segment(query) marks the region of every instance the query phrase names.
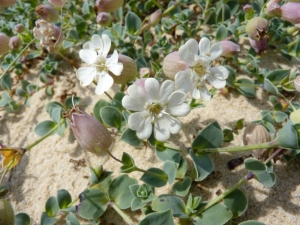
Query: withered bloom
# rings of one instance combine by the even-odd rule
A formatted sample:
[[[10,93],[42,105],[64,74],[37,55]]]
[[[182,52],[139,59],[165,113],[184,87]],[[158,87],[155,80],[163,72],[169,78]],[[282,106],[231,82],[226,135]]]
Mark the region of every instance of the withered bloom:
[[[1,154],[4,158],[2,162],[2,168],[6,168],[9,170],[16,166],[19,162],[22,156],[25,152],[26,150],[22,148],[17,147],[7,146],[0,144]]]
[[[110,134],[106,127],[97,119],[93,117],[87,113],[83,111],[82,112],[76,104],[74,107],[67,111],[62,114],[67,119],[72,130],[78,142],[82,148],[88,151],[98,155],[104,150],[108,150],[112,143],[112,139]]]

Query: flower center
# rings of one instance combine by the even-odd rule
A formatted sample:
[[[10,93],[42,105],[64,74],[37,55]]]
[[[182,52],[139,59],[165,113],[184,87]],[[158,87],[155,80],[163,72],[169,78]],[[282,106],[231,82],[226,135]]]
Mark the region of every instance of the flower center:
[[[159,115],[163,109],[162,105],[159,103],[153,103],[147,106],[147,110],[149,110],[150,114],[155,117]]]
[[[205,74],[207,74],[207,69],[206,65],[202,64],[204,63],[198,62],[195,66],[191,67],[201,79]]]
[[[95,62],[94,64],[98,72],[107,71],[108,71],[108,69],[106,65],[106,59],[103,57],[98,57]]]

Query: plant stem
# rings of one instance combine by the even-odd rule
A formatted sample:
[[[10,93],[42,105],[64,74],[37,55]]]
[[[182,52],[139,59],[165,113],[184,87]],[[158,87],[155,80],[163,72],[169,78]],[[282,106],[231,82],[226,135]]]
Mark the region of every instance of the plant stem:
[[[112,153],[108,150],[105,151],[115,160],[123,164],[123,162],[114,156],[113,157]]]
[[[109,202],[109,205],[122,217],[127,224],[131,225],[135,225],[135,223],[128,217],[130,216],[128,216],[120,209],[112,202]]]
[[[198,149],[194,149],[195,152],[202,153],[206,153],[223,152],[236,152],[243,151],[260,149],[265,148],[272,148],[279,147],[278,142],[274,140],[275,141],[269,142],[258,144],[249,145],[243,146],[232,147],[216,148]]]
[[[176,151],[182,152],[183,150],[180,149],[180,147],[170,143],[162,143],[162,145],[158,144],[158,146],[162,146]]]
[[[71,61],[71,60],[66,57],[61,53],[57,51],[57,54],[63,58],[63,59],[69,63],[74,67],[77,69],[80,67],[75,63]]]
[[[246,176],[243,178],[235,184],[235,185],[228,189],[223,193],[219,196],[211,201],[207,204],[201,208],[195,213],[192,215],[198,215],[200,214],[212,206],[219,202],[228,195],[235,190],[240,187],[248,181],[247,177]]]
[[[0,77],[0,81],[3,77],[8,71],[11,67],[17,60],[25,51],[36,39],[34,39],[36,38],[32,39],[30,43],[27,44],[17,56],[11,63],[8,67],[3,73]]]
[[[264,164],[266,164],[277,155],[284,149],[281,148],[279,148],[269,156],[268,159],[267,158],[264,162]]]
[[[36,141],[29,145],[25,148],[26,150],[27,151],[28,151],[36,145],[38,144],[45,139],[50,136],[57,130],[58,126],[57,125],[46,134]]]

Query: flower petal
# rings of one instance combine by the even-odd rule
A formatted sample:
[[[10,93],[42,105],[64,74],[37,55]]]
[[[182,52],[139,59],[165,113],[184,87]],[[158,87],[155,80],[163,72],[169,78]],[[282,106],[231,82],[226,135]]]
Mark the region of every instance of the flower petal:
[[[217,78],[222,80],[223,79],[227,79],[229,75],[229,71],[225,68],[227,67],[221,66],[217,66],[215,67],[211,67],[210,69],[210,73]]]
[[[100,74],[99,77],[98,83],[95,90],[95,93],[99,95],[103,94],[104,92],[109,90],[113,84],[113,82],[114,82],[112,77],[107,73],[104,72]]]
[[[191,65],[193,61],[194,61],[198,54],[198,44],[196,40],[194,39],[189,39],[185,44],[180,47],[178,53],[181,59],[184,61],[189,65]]]
[[[104,34],[102,36],[103,44],[103,48],[102,53],[105,58],[108,54],[110,50],[111,46],[111,41],[108,35]]]
[[[159,101],[159,93],[160,89],[159,82],[154,78],[148,78],[147,80],[146,78],[145,85],[145,89],[149,98],[153,101]]]
[[[85,49],[92,49],[92,43],[89,41],[87,42],[84,44],[83,44],[82,48]]]
[[[167,80],[163,82],[160,88],[159,99],[160,97],[160,101],[163,105],[166,102],[170,95],[174,92],[175,88],[175,84],[174,82],[170,80]]]
[[[80,57],[85,63],[92,64],[96,61],[97,55],[95,51],[90,49],[82,49],[79,51],[79,55]]]
[[[138,133],[136,133],[138,137],[138,138],[142,139],[146,139],[149,138],[152,132],[152,125],[150,117],[146,117],[146,120],[145,117],[143,121],[140,122],[143,122],[141,127],[136,132]]]
[[[118,62],[118,53],[115,49],[113,53],[109,58],[106,59],[106,65],[113,64],[119,63]]]
[[[130,129],[135,130],[141,130],[139,129],[144,128],[144,124],[147,117],[147,112],[145,111],[141,112],[137,112],[130,114],[128,121],[128,125]]]
[[[221,80],[216,77],[212,75],[208,75],[210,76],[206,76],[208,77],[206,78],[211,85],[218,89],[222,88],[226,86],[226,80]]]
[[[206,57],[210,60],[214,60],[220,56],[223,52],[223,48],[222,44],[218,43],[216,43],[212,45],[212,48],[211,46],[209,53],[210,53],[209,55],[211,56]]]
[[[210,40],[208,38],[205,37],[201,38],[201,39],[199,43],[200,56],[207,57],[207,53],[209,52],[210,48]]]
[[[97,74],[95,67],[81,67],[76,71],[76,75],[77,77],[80,81],[82,86],[86,86],[90,84],[93,80]]]
[[[114,50],[114,51],[110,58],[106,59],[106,66],[108,67],[109,71],[111,71],[114,75],[119,76],[123,70],[123,65],[122,63],[118,63],[118,54],[116,50]]]
[[[141,89],[140,87],[133,85],[131,85],[128,90],[131,89],[131,93],[130,94],[123,97],[122,102],[123,107],[129,110],[138,111],[143,111],[145,110],[144,105],[146,104],[147,100],[147,98],[145,94]],[[132,94],[133,93],[135,94]]]
[[[192,71],[189,69],[187,70],[178,72],[175,76],[175,85],[181,90],[185,92],[188,92],[190,89],[192,85],[191,82]]]
[[[173,93],[169,95],[168,100],[168,106],[176,106],[181,104],[185,102],[187,97],[187,94],[184,92],[180,91],[177,91],[173,92]]]
[[[156,121],[154,125],[154,135],[157,140],[163,142],[169,139],[170,137],[170,133],[175,134],[179,132],[181,128],[181,124],[179,120],[173,117],[166,115]]]
[[[189,104],[186,103],[182,103],[182,104],[174,106],[170,106],[169,105],[168,110],[170,113],[171,114],[175,116],[184,116],[188,115],[191,109],[190,108]]]
[[[104,45],[103,47],[103,42],[100,36],[96,34],[94,34],[91,39],[92,46],[91,46],[95,52],[95,50],[98,51],[103,51]]]
[[[211,98],[211,94],[208,90],[206,86],[202,86],[199,90],[201,95],[201,98],[206,101],[210,100]]]

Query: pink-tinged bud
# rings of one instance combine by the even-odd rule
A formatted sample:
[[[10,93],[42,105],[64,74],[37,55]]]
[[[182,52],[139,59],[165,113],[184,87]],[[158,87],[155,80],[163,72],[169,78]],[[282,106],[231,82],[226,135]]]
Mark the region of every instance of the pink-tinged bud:
[[[15,25],[14,29],[17,33],[21,33],[25,31],[25,28],[23,24],[19,24]]]
[[[123,4],[124,0],[97,0],[94,6],[94,9],[97,15],[98,12],[113,12],[119,9]]]
[[[254,13],[254,10],[252,6],[253,5],[247,4],[243,7],[243,11],[248,14],[253,13]]]
[[[82,148],[92,153],[99,155],[103,152],[102,151],[108,150],[112,143],[112,139],[110,134],[106,127],[97,119],[93,117],[87,113],[83,111],[79,110],[78,106],[75,105],[73,108],[63,113],[63,116],[67,119],[76,139]]]
[[[255,17],[248,21],[246,26],[245,29],[246,32],[251,39],[260,40],[264,39],[267,37],[268,25],[268,21],[265,19],[261,17]]]
[[[40,17],[42,19],[47,21],[48,22],[55,22],[59,18],[59,14],[57,10],[55,9],[50,5],[47,5],[43,4],[36,7],[36,12]]]
[[[97,23],[101,25],[102,26],[108,26],[111,22],[111,15],[105,12],[102,12],[98,13],[98,14],[96,18]]]
[[[264,51],[267,50],[268,47],[267,42],[268,44],[267,39],[267,38],[260,40],[256,40],[249,38],[249,41],[251,45],[258,54],[260,54]]]
[[[169,78],[173,80],[175,79],[175,75],[180,71],[183,71],[188,69],[189,67],[187,63],[180,59],[178,51],[176,51],[169,54],[164,58],[163,63],[163,70],[165,75]]]
[[[162,10],[160,9],[158,10],[157,10],[153,13],[151,14],[149,19],[149,23],[151,26],[155,26],[156,25],[160,22],[162,14]]]
[[[21,39],[17,36],[14,36],[10,38],[9,43],[9,47],[12,49],[19,49],[21,47],[23,43]]]
[[[9,47],[9,40],[10,40],[8,36],[6,34],[2,33],[0,33],[0,55],[4,55],[9,52],[10,48]]]
[[[146,68],[141,68],[139,71],[140,78],[142,78],[146,76],[149,77],[153,77],[154,76],[154,72],[149,68],[145,67]]]
[[[236,55],[240,52],[240,46],[237,44],[231,41],[225,40],[219,42],[222,46],[223,47],[223,51],[221,56],[228,57],[232,57]]]
[[[6,8],[12,6],[16,3],[16,0],[0,0],[0,7],[2,7]]]
[[[63,40],[63,35],[60,28],[47,22],[48,21],[43,20],[39,19],[41,20],[36,21],[36,26],[33,30],[34,37],[40,40],[40,43],[41,47],[45,47],[49,52],[54,52],[62,42]]]
[[[229,92],[227,88],[225,87],[220,89],[219,90],[222,95],[227,95]]]
[[[120,75],[118,76],[115,75],[110,72],[109,73],[112,77],[114,79],[114,83],[119,84],[125,84],[131,81],[136,77],[137,73],[137,66],[135,61],[131,58],[127,56],[120,54],[118,56],[118,62],[121,62],[123,65],[123,69]]]
[[[65,1],[66,0],[49,0],[49,3],[55,7],[59,7],[60,8],[64,5]]]
[[[269,16],[276,16],[280,15],[281,11],[280,10],[280,5],[278,3],[281,1],[279,0],[270,0],[266,5],[266,9],[265,13]]]
[[[291,23],[296,24],[300,23],[300,3],[293,2],[289,2],[281,6],[280,11],[281,9],[281,17],[285,20],[290,22]]]

